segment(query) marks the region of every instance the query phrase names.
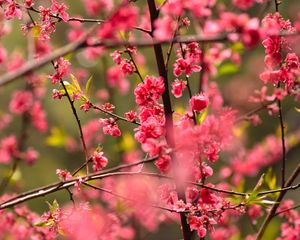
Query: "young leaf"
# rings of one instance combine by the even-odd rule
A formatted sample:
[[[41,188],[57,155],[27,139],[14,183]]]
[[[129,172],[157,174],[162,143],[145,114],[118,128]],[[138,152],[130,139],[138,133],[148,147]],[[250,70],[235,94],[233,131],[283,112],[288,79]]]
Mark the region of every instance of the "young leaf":
[[[71,95],[73,93],[77,93],[79,92],[77,88],[78,87],[76,87],[68,82],[69,81],[63,81],[65,87],[69,95]]]
[[[81,88],[76,77],[72,74],[70,75],[72,82],[72,84],[77,91],[78,92],[82,92]]]
[[[229,75],[237,73],[239,71],[239,67],[235,64],[231,63],[226,63],[224,64],[219,67],[219,71],[218,72],[220,76],[227,75]]]
[[[260,178],[253,190],[253,193],[256,193],[260,187],[261,187],[264,182],[265,173],[263,173]]]
[[[64,147],[66,142],[66,136],[64,132],[59,128],[58,127],[54,127],[50,130],[51,134],[46,139],[46,143],[48,146],[57,147]]]
[[[52,204],[51,205],[48,201],[47,203],[49,207],[49,211],[52,213],[54,213],[58,210],[56,209],[59,209],[59,205],[56,199],[54,199]]]
[[[92,83],[93,77],[94,76],[90,76],[90,77],[87,82],[85,88],[85,92],[86,96],[89,96],[90,91]]]
[[[39,227],[49,227],[53,225],[54,223],[55,222],[51,219],[47,220],[49,221],[43,221],[35,223],[34,222],[34,226]]]
[[[276,189],[276,177],[273,173],[272,168],[269,168],[265,176],[265,181],[269,188],[269,189],[273,190]]]

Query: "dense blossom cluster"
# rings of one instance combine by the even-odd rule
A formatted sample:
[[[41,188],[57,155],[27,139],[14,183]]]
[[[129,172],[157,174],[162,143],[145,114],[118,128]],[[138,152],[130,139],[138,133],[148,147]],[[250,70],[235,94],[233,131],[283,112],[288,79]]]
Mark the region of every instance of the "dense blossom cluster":
[[[282,102],[290,97],[300,101],[299,74],[299,50],[295,45],[300,29],[300,19],[294,23],[282,16],[277,9],[281,1],[275,1],[276,13],[267,13],[270,0],[231,0],[229,7],[223,1],[209,0],[175,0],[161,1],[147,0],[145,4],[126,0],[82,0],[84,17],[72,13],[72,1],[65,1],[0,0],[0,39],[13,33],[11,19],[22,23],[21,30],[28,41],[26,54],[8,49],[4,43],[0,43],[0,91],[11,98],[0,102],[7,112],[0,112],[0,164],[4,166],[0,186],[0,239],[87,239],[119,240],[143,239],[148,232],[158,231],[161,224],[176,223],[181,225],[184,240],[191,240],[195,236],[217,240],[241,238],[247,240],[260,239],[269,223],[262,218],[278,218],[281,225],[277,232],[277,240],[300,240],[300,217],[297,203],[283,198],[289,190],[299,188],[299,184],[280,191],[278,180],[270,167],[287,160],[287,152],[300,144],[300,131],[292,120],[291,129],[285,130]],[[65,148],[72,157],[73,171],[67,165],[57,167],[56,174],[60,182],[19,195],[2,193],[24,188],[20,179],[24,162],[28,165],[39,163],[38,158],[48,159],[42,147],[39,152],[33,147],[37,142],[48,147]],[[254,70],[254,78],[260,78],[260,87],[251,81],[256,90],[246,90],[241,86],[234,86],[234,95],[250,94],[248,101],[260,107],[242,115],[232,102],[232,96],[222,96],[228,85],[221,82],[226,75],[236,73],[246,57],[243,53],[257,47],[265,50],[264,59],[256,59],[259,63],[264,62],[265,68],[259,73]],[[64,189],[72,204],[59,203],[55,200],[47,202],[49,209],[39,216],[24,205],[17,204]],[[266,118],[281,120],[277,133],[265,134],[259,143],[253,143],[247,133],[252,129],[246,121],[255,126],[262,127]],[[246,214],[254,228],[260,228],[257,233],[242,233],[237,224]],[[70,44],[53,53],[54,45],[53,36],[63,33]],[[48,77],[32,65],[42,60],[53,65]],[[1,86],[19,78],[23,79],[23,86],[15,90]],[[46,109],[61,115],[58,123],[46,114]],[[64,127],[75,123],[79,137]],[[35,131],[46,136],[44,141],[34,140]],[[251,189],[245,182],[254,177],[257,184]],[[256,16],[246,11],[261,7],[262,12]],[[69,108],[74,120],[67,119],[67,112],[60,106]],[[281,179],[288,179],[282,164]],[[271,116],[260,116],[260,110],[265,110]],[[267,203],[271,205],[272,211],[266,210]],[[255,176],[266,171],[260,179]],[[288,182],[282,182],[280,187],[285,187]],[[20,121],[20,130],[14,130]],[[95,75],[88,73],[93,68]]]

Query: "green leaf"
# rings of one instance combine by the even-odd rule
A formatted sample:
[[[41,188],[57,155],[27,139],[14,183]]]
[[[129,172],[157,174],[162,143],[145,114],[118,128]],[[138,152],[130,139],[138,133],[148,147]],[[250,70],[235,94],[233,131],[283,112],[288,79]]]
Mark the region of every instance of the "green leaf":
[[[264,182],[264,180],[265,174],[263,173],[257,183],[253,190],[253,193],[257,193],[259,188],[261,187]]]
[[[34,226],[39,227],[49,227],[53,225],[54,223],[55,222],[51,219],[47,220],[49,221],[44,221],[35,223]]]
[[[196,112],[197,116],[197,120],[200,125],[206,118],[208,114],[208,109],[206,108],[202,113],[198,114]]]
[[[32,34],[33,38],[38,38],[40,34],[41,30],[41,27],[37,25],[36,25],[32,27]]]
[[[237,65],[230,62],[228,63],[226,63],[220,66],[218,71],[219,75],[219,76],[228,75],[234,74],[238,72],[239,71],[239,67]]]
[[[66,142],[66,136],[64,132],[59,128],[58,127],[54,127],[50,129],[51,134],[46,139],[46,143],[48,146],[57,147],[64,147]]]
[[[59,208],[59,205],[56,199],[54,199],[52,204],[48,203],[50,202],[45,202],[48,204],[49,210],[51,213],[55,213]]]
[[[244,45],[240,42],[236,42],[232,44],[231,47],[232,51],[236,53],[243,53],[244,51]]]
[[[93,79],[93,75],[92,77],[91,75],[87,82],[85,88],[85,93],[88,97],[90,92],[90,91]]]
[[[76,77],[72,74],[70,74],[71,80],[72,80],[72,84],[76,90],[78,92],[82,92],[81,88]]]
[[[71,93],[77,93],[81,91],[78,91],[78,89],[67,81],[63,81],[63,83],[69,95],[73,94]]]
[[[267,172],[265,176],[265,181],[268,186],[270,190],[272,190],[276,189],[276,184],[277,182],[276,177],[273,173],[272,167],[271,169],[270,167],[267,171]]]

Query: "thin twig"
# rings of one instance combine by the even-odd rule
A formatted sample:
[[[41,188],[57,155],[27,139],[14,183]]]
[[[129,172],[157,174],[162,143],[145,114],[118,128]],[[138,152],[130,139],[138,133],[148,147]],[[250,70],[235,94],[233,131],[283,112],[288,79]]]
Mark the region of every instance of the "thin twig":
[[[166,40],[162,41],[154,40],[144,40],[140,39],[133,41],[117,41],[103,40],[100,42],[91,45],[86,43],[87,39],[96,26],[94,26],[88,30],[86,34],[83,35],[76,41],[66,45],[56,50],[52,53],[44,56],[40,58],[29,61],[16,70],[0,76],[0,86],[3,86],[24,75],[30,72],[40,68],[44,66],[48,63],[52,61],[70,53],[70,52],[77,51],[83,48],[102,46],[108,48],[113,48],[122,46],[126,45],[140,47],[152,47],[156,44],[168,44],[172,42],[176,43],[205,42],[220,42],[228,40],[227,35],[230,33],[219,34],[221,35],[208,36],[194,35],[178,37],[174,39]],[[296,32],[297,33],[281,33],[280,36],[296,36],[300,33]]]
[[[114,167],[107,169],[97,173],[97,174],[101,173],[105,174],[121,170],[139,165],[146,163],[149,163],[155,161],[158,157],[159,156],[154,156],[154,157],[146,159],[139,161],[133,162],[135,163],[124,164]],[[27,196],[25,195],[31,194],[35,192],[43,191],[45,189],[52,188],[56,187],[57,189],[65,183],[67,182],[57,182],[49,185],[48,185],[35,189],[22,193],[17,196],[14,197],[9,200],[10,201],[16,200],[17,198]],[[74,175],[81,169],[77,170],[72,174]],[[5,204],[7,202],[6,200]]]
[[[163,175],[158,173],[144,172],[116,172],[116,171],[149,162],[155,161],[158,158],[156,157],[130,164],[126,164],[102,171],[97,173],[93,173],[85,176],[81,176],[80,178],[83,182],[87,182],[95,180],[102,179],[110,177],[125,176],[145,176],[164,179],[169,180],[174,180],[174,178],[169,176]],[[29,200],[41,197],[73,186],[76,184],[79,178],[75,178],[64,182],[60,182],[46,186],[35,189],[21,194],[6,201],[0,204],[0,209],[8,208]],[[215,192],[222,193],[230,195],[235,195],[245,197],[249,195],[249,193],[236,192],[234,191],[220,189],[208,186],[204,184],[187,181],[184,183],[197,186],[208,189]],[[296,171],[293,173],[288,181],[285,189],[273,190],[267,192],[269,193],[263,192],[257,194],[259,195],[271,193],[280,192],[280,196],[284,195],[288,190],[292,189],[291,185],[292,183],[299,173],[300,169],[300,163]],[[299,187],[299,184],[296,186]]]
[[[68,22],[73,22],[90,23],[104,23],[108,21],[101,19],[84,18],[74,17],[69,17]],[[150,30],[144,29],[140,27],[135,26],[133,29],[149,34],[150,34]],[[57,19],[61,22],[62,21],[63,21],[62,17],[58,16],[59,15],[50,14],[50,17]],[[26,9],[32,11],[36,13],[40,13],[41,12],[37,9],[33,7],[28,8]],[[21,7],[25,7],[25,8],[27,7],[23,6]]]
[[[289,211],[292,210],[299,208],[300,208],[300,204],[298,204],[294,206],[289,208],[284,209],[278,212],[274,215],[274,217],[281,214]]]
[[[85,141],[81,124],[81,122],[76,109],[74,105],[74,101],[72,100],[70,96],[62,79],[60,79],[60,83],[62,86],[66,94],[67,98],[72,110],[72,112],[75,118],[78,128],[81,141],[83,150],[84,153],[86,166],[89,166],[86,164],[90,161],[88,161],[89,159],[87,149]],[[87,168],[87,174],[88,172],[88,167]],[[53,62],[53,65],[55,68],[54,64]]]
[[[47,54],[40,58],[31,60],[22,65],[21,67],[16,70],[3,75],[0,78],[0,86],[3,86],[22,76],[23,76],[30,72],[40,68],[44,66],[52,61],[70,53],[71,52],[75,51],[86,45],[84,44],[89,36],[94,30],[96,26],[94,26],[89,29],[88,29],[86,33],[79,37],[77,41],[73,42],[62,47],[54,51],[53,53]]]
[[[134,59],[130,51],[126,51],[128,54],[131,60],[131,61],[133,64],[135,68],[135,71],[134,71],[138,76],[141,82],[143,82],[143,78]]]
[[[288,190],[284,190],[286,191],[281,191],[279,195],[275,201],[275,204],[272,205],[272,207],[267,216],[262,224],[256,237],[256,240],[261,240],[269,224],[275,215],[278,208],[279,207],[281,202]],[[288,180],[286,181],[285,186],[286,187],[290,187],[294,180],[296,179],[300,172],[300,164],[298,164],[298,165],[294,171],[290,176]]]
[[[127,119],[118,115],[108,111],[96,105],[92,104],[92,108],[102,112],[110,116],[111,116],[117,120],[120,120],[130,123],[137,125],[142,125],[139,122],[135,121],[130,121]]]
[[[285,128],[284,124],[283,119],[282,107],[281,100],[278,99],[277,102],[279,110],[279,114],[278,116],[280,124],[281,136],[282,154],[282,159],[281,164],[282,162],[281,171],[281,184],[282,188],[283,188],[285,184],[285,180],[286,164],[287,159],[286,152],[285,134]]]

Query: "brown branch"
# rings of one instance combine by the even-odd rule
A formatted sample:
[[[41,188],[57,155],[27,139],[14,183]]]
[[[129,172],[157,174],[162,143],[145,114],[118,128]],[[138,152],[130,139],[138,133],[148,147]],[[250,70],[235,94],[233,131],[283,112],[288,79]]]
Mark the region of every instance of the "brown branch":
[[[32,60],[29,61],[16,70],[3,75],[0,78],[0,86],[3,86],[11,82],[16,79],[25,75],[30,72],[40,68],[44,66],[52,61],[79,49],[84,46],[87,39],[92,32],[95,28],[97,26],[93,26],[83,35],[76,41],[72,43],[66,45],[56,50],[52,53],[46,55],[40,58]]]
[[[72,110],[72,112],[76,121],[78,128],[81,141],[84,154],[85,158],[85,166],[87,166],[87,174],[88,172],[88,164],[89,160],[88,153],[85,141],[81,124],[81,122],[75,107],[74,105],[74,101],[71,98],[64,83],[62,79],[60,79],[60,83],[62,86],[64,90],[67,97],[67,98]],[[53,64],[53,65],[55,69],[54,62]]]
[[[279,189],[264,191],[258,193],[258,196],[270,194],[280,192],[291,190],[295,190],[299,188],[300,187],[300,183],[299,183],[295,185],[293,185]]]
[[[144,40],[140,39],[133,41],[115,41],[103,40],[97,43],[91,45],[86,43],[88,37],[97,25],[88,30],[86,34],[82,35],[78,40],[72,43],[66,45],[56,50],[52,53],[40,58],[29,61],[22,66],[16,70],[0,76],[0,87],[5,85],[26,74],[30,72],[38,69],[44,66],[48,63],[71,52],[76,51],[83,48],[91,47],[95,47],[102,46],[108,48],[114,48],[126,45],[140,47],[152,47],[156,44],[168,44],[172,42],[176,43],[205,42],[220,42],[228,40],[227,35],[230,33],[225,33],[218,35],[211,36],[191,35],[187,36],[177,37],[173,39],[163,41],[153,40]],[[281,33],[280,36],[295,36],[299,34],[298,32],[294,33]]]
[[[0,204],[0,209],[9,208],[26,201],[44,196],[59,191],[63,189],[69,188],[75,185],[80,178],[85,182],[101,179],[109,177],[124,176],[145,176],[165,179],[170,180],[174,180],[174,178],[172,177],[156,173],[144,172],[118,172],[118,170],[128,168],[142,164],[152,162],[156,160],[158,156],[155,157],[129,164],[122,165],[95,173],[94,173],[67,181],[63,182],[59,182],[46,186],[41,187],[21,194],[6,201]],[[187,181],[184,183],[208,189],[215,192],[246,197],[250,193],[244,193],[226,190],[210,187],[204,184]],[[299,187],[299,184],[292,186],[292,182],[296,177],[300,170],[300,164],[298,168],[292,175],[288,181],[285,189],[281,189],[258,193],[258,195],[263,195],[280,191],[281,195],[294,188]]]
[[[262,105],[257,107],[242,115],[237,118],[236,117],[235,123],[237,123],[241,121],[246,120],[251,116],[254,114],[255,114],[266,108],[268,106],[274,103],[274,101],[271,102],[266,104],[262,104]]]
[[[106,110],[96,105],[92,104],[92,108],[102,112],[110,116],[111,116],[117,120],[121,120],[125,122],[131,123],[137,125],[141,125],[140,123],[136,121],[132,121],[132,122],[128,120],[125,118],[113,113]]]
[[[281,191],[279,195],[275,201],[276,203],[272,205],[272,207],[260,228],[258,233],[256,237],[256,240],[261,240],[266,230],[266,229],[273,218],[276,214],[276,212],[281,202],[288,190],[283,190],[285,191]],[[286,187],[290,187],[294,180],[296,179],[300,172],[300,164],[298,164],[298,165],[294,171],[290,176],[288,180],[286,181],[285,186]]]
[[[173,131],[173,113],[169,91],[168,72],[165,65],[163,52],[161,43],[155,43],[153,46],[153,50],[154,50],[157,67],[159,74],[164,80],[164,85],[165,89],[162,95],[163,104],[164,110],[166,130],[165,138],[168,145],[172,148],[176,147],[175,146]],[[154,23],[158,19],[159,15],[159,11],[156,6],[155,0],[147,0],[148,7],[150,14],[151,29],[152,37],[153,39],[153,33],[155,29]],[[187,222],[187,219],[184,213],[180,213],[181,224],[183,236],[184,240],[191,240],[192,236],[192,232]],[[179,192],[179,197],[185,199],[185,195]],[[172,41],[169,42],[172,43]]]
[[[282,105],[280,100],[278,98],[277,102],[279,110],[279,114],[278,116],[280,124],[281,136],[282,154],[282,159],[281,164],[282,162],[281,171],[281,184],[282,188],[283,188],[285,184],[285,180],[286,164],[287,158],[286,151],[285,134],[285,128],[283,120]]]
[[[84,185],[91,188],[95,190],[101,191],[112,195],[119,198],[129,201],[136,201],[135,199],[129,198],[121,195],[112,191],[113,190],[103,188],[89,183],[83,182],[83,186]],[[183,213],[187,213],[185,214],[200,212],[203,210],[201,209],[196,209],[190,210],[180,211],[166,207],[155,205],[152,204],[148,206],[155,208],[168,211],[174,213],[179,213],[177,214]],[[215,212],[220,211],[233,210],[240,207],[244,206],[244,203],[240,203],[240,204],[227,207],[222,207],[219,209],[215,209],[207,210],[207,212]]]
[[[143,82],[143,78],[134,59],[130,51],[126,51],[129,56],[131,61],[133,64],[135,68],[135,71],[134,71],[138,76],[141,82]]]
[[[192,97],[192,93],[190,85],[189,78],[186,74],[185,77],[185,79],[187,84],[187,88],[189,97],[190,100]],[[193,118],[194,125],[197,125],[197,117],[196,112],[192,110]],[[182,56],[183,58],[185,57],[185,53],[183,48],[182,43],[179,43],[181,51]],[[202,165],[201,168],[202,170]],[[202,175],[203,177],[203,174]]]
[[[106,21],[107,20],[99,19],[85,18],[73,17],[69,17],[68,22],[73,22],[90,23],[105,23]],[[151,33],[150,30],[147,30],[140,27],[135,26],[133,29],[149,34]],[[54,18],[59,20],[59,22],[63,21],[62,17],[58,16],[59,15],[50,14],[50,17]],[[36,13],[40,13],[41,12],[37,9],[33,7],[28,8],[26,9],[32,11]],[[24,6],[23,6],[23,7],[27,8]]]
[[[105,174],[117,171],[128,168],[146,163],[149,163],[155,161],[158,157],[159,156],[154,156],[154,157],[146,159],[132,163],[128,164],[124,164],[114,167],[107,169],[97,173],[94,174],[97,174],[101,173]],[[37,188],[20,194],[19,195],[14,197],[3,203],[1,205],[8,202],[8,201],[12,201],[25,196],[31,194],[50,188],[55,188],[57,189],[67,182],[57,182],[55,183]],[[73,176],[77,174],[76,173],[80,171],[80,169],[79,167],[73,174]]]
[[[292,210],[299,208],[300,208],[300,204],[298,204],[294,206],[289,208],[284,209],[281,211],[277,212],[274,216],[274,217],[281,214],[289,211]]]

